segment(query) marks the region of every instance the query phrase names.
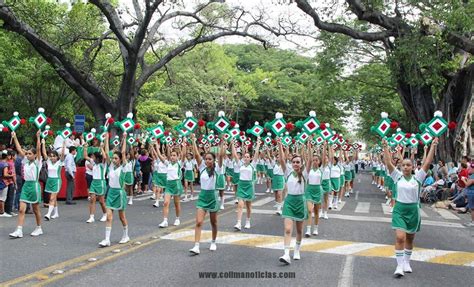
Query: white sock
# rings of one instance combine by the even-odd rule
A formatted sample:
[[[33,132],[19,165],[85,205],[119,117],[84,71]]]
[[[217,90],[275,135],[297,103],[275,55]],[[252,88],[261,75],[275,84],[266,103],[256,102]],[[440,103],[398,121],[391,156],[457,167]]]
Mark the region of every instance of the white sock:
[[[59,206],[55,206],[54,209],[54,214],[55,216],[59,216],[58,207]]]
[[[52,213],[54,209],[54,206],[50,205],[49,204],[48,209],[47,215],[48,217],[51,216]]]
[[[164,218],[163,220],[164,222],[168,222],[168,218]]]
[[[179,216],[178,218],[177,216],[175,220],[179,220]]]
[[[90,218],[94,219],[96,217],[94,216],[96,215],[92,214],[91,213]]]
[[[299,252],[301,247],[301,241],[296,241],[295,250],[295,251]]]
[[[306,229],[307,229],[307,233],[310,233],[311,229],[311,226],[307,226]]]
[[[196,247],[199,248],[200,244],[199,242],[195,242],[195,249]]]
[[[289,258],[290,252],[290,246],[286,246],[285,244],[284,251],[285,256],[288,256]]]
[[[240,225],[241,225],[241,220],[237,220],[237,224]]]
[[[246,218],[246,224],[249,223],[250,225],[250,218]]]
[[[159,205],[159,199],[157,198],[155,202],[155,205]]]
[[[412,254],[412,250],[408,249],[405,249],[404,252],[404,261],[407,263],[411,262],[410,261],[411,256]]]
[[[22,226],[17,226],[17,230],[22,231]]]
[[[127,226],[123,226],[123,237],[128,237],[128,224]]]
[[[397,263],[398,266],[402,266],[404,261],[404,250],[395,250],[395,252]]]
[[[110,241],[110,236],[112,227],[106,227],[105,238],[107,241]]]

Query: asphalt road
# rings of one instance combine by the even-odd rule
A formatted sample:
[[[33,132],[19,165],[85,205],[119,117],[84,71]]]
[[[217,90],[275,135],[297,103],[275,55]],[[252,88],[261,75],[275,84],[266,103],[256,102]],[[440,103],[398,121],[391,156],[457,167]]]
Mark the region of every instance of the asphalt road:
[[[322,286],[444,286],[469,285],[474,266],[474,229],[464,228],[461,223],[468,221],[468,216],[435,210],[427,205],[423,206],[423,225],[416,237],[412,266],[414,272],[399,279],[391,277],[396,266],[393,251],[394,234],[390,226],[390,215],[383,206],[384,195],[371,185],[369,176],[363,173],[358,175],[354,188],[355,192],[350,198],[344,199],[344,205],[338,211],[330,211],[328,220],[320,221],[320,236],[303,239],[302,259],[284,267],[277,259],[283,254],[283,220],[273,212],[272,194],[264,194],[264,186],[257,186],[257,192],[251,229],[236,233],[233,229],[236,218],[235,207],[230,198],[225,210],[219,213],[219,233],[217,243],[218,249],[214,252],[208,251],[210,224],[205,222],[200,256],[191,256],[188,250],[193,247],[193,231],[195,211],[194,202],[182,203],[181,226],[159,229],[158,225],[162,219],[162,208],[152,208],[153,201],[145,197],[135,201],[126,211],[129,222],[129,233],[132,241],[124,245],[117,244],[123,232],[117,215],[114,219],[112,234],[112,246],[104,249],[98,248],[98,243],[104,236],[104,223],[85,224],[88,217],[87,200],[80,200],[76,206],[67,206],[60,202],[60,218],[43,224],[44,235],[36,238],[28,236],[35,226],[33,216],[28,214],[24,230],[24,238],[12,240],[7,237],[16,227],[16,219],[0,218],[0,285],[15,286],[45,285],[58,286],[98,286],[165,285],[195,286],[223,284],[233,286],[281,286],[310,284]],[[170,211],[170,225],[174,222],[174,207]],[[293,278],[266,278],[270,276]],[[96,219],[100,218],[100,212],[96,212]]]

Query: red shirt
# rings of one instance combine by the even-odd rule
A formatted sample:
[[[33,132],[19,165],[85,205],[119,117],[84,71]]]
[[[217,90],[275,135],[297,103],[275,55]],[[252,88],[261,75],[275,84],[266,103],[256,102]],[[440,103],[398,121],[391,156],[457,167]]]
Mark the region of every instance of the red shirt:
[[[459,173],[458,176],[458,186],[461,188],[465,188],[466,186],[466,184],[462,181],[461,177],[469,178],[469,170],[466,168],[462,168]]]

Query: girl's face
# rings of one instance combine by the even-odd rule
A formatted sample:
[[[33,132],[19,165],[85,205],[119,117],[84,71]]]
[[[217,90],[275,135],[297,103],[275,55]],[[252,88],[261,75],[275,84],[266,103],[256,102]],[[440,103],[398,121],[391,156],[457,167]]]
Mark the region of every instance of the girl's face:
[[[301,170],[302,162],[301,158],[299,157],[294,157],[292,160],[292,167],[294,171],[299,172]]]
[[[313,157],[312,164],[314,168],[315,168],[320,166],[320,158],[318,157]]]
[[[57,158],[56,154],[52,153],[49,155],[49,157],[51,161],[52,162],[54,163],[58,161],[58,156]]]
[[[251,157],[249,153],[245,153],[244,156],[244,158],[243,159],[245,164],[249,164],[251,160]]]
[[[34,151],[31,150],[27,150],[25,154],[28,161],[32,161],[35,160],[36,154],[32,152]]]
[[[214,159],[212,155],[208,154],[206,154],[205,157],[205,163],[206,167],[211,168],[214,164]]]
[[[113,164],[117,166],[119,166],[121,163],[120,157],[116,154],[114,154],[113,157]]]
[[[177,161],[178,156],[176,152],[171,152],[170,157],[170,161],[174,163],[175,162]]]
[[[403,174],[406,176],[412,175],[411,174],[413,170],[413,166],[412,162],[408,159],[404,159],[406,160],[403,160],[401,165]]]
[[[97,160],[94,154],[91,155],[91,159],[93,162],[97,162],[95,161]]]
[[[193,158],[194,157],[190,154],[187,154],[187,158],[188,160],[192,160]]]

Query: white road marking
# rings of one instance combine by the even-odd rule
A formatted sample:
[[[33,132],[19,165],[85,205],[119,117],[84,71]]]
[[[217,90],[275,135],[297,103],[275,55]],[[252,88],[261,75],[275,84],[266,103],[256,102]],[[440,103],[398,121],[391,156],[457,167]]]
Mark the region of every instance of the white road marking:
[[[338,283],[338,287],[349,287],[353,285],[353,278],[352,280],[353,274],[353,266],[354,256],[347,256],[345,259],[344,263],[342,266]]]
[[[346,203],[345,201],[340,202],[342,203],[338,203],[338,208],[336,209],[332,209],[331,213],[332,212],[338,212],[342,210]]]
[[[360,191],[356,191],[355,200],[357,201],[358,200],[359,192]]]
[[[354,212],[357,213],[369,213],[370,209],[370,202],[358,202],[356,208]]]
[[[261,199],[256,201],[252,202],[252,206],[262,206],[270,202],[274,201],[274,198],[272,197],[265,197]]]
[[[353,254],[369,249],[380,246],[384,246],[383,244],[365,243],[352,243],[354,244],[345,245],[327,249],[319,251],[325,253],[337,254],[342,255],[348,255]]]
[[[438,208],[433,209],[442,217],[445,219],[452,220],[460,220],[460,218],[449,211],[444,209]]]

